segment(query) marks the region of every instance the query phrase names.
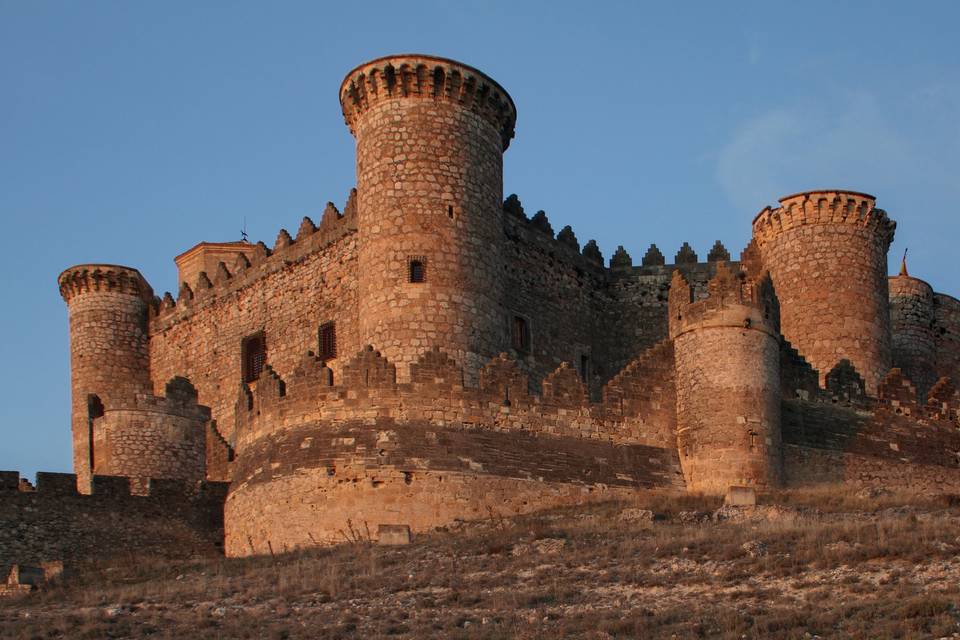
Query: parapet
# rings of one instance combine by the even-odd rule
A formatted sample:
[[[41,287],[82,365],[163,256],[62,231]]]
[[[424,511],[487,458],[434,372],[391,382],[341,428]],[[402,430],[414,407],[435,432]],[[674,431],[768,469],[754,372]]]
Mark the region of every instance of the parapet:
[[[207,481],[148,478],[134,478],[121,476],[93,475],[91,494],[81,494],[77,489],[77,478],[75,474],[51,472],[37,472],[35,489],[16,471],[0,471],[0,495],[7,493],[26,493],[40,497],[52,496],[67,497],[75,497],[87,500],[94,498],[125,498],[186,499],[209,498],[222,501],[228,487],[228,483]],[[141,484],[143,489],[138,491],[137,486]]]
[[[706,298],[695,300],[694,290],[679,269],[674,271],[669,294],[669,317],[670,337],[674,339],[689,331],[709,327],[737,327],[765,332],[779,340],[779,307],[767,272],[752,277],[739,268],[733,269],[725,262],[718,262],[716,273],[708,282]]]
[[[388,420],[500,431],[517,431],[663,447],[674,439],[673,356],[672,343],[665,341],[636,359],[604,388],[602,402],[592,402],[576,368],[564,362],[542,380],[542,394],[531,393],[528,377],[516,360],[504,353],[493,358],[481,369],[477,386],[465,385],[462,366],[438,348],[426,350],[411,366],[411,382],[397,382],[394,364],[368,345],[344,363],[341,375],[334,382],[322,362],[309,354],[283,379],[268,366],[253,388],[241,383],[237,402],[237,459],[242,461],[256,440],[309,423],[328,425],[360,421],[365,424]]]
[[[222,264],[226,270],[226,265],[235,265],[242,255],[248,262],[256,250],[256,246],[246,241],[221,243],[201,242],[173,259],[178,267],[178,284],[186,283],[190,284],[198,282],[201,274],[207,277],[218,275],[218,270]]]
[[[875,207],[875,196],[854,191],[836,190],[820,190],[793,194],[780,198],[780,207],[776,208],[766,207],[757,214],[752,223],[754,237],[761,246],[782,232],[808,224],[851,224],[862,227],[874,229],[887,248],[893,240],[896,223],[889,219],[885,211]]]
[[[515,134],[516,108],[511,97],[499,84],[477,69],[451,59],[419,54],[399,54],[376,59],[358,66],[347,74],[340,88],[339,95],[345,121],[352,133],[356,134],[356,123],[360,116],[380,101],[395,98],[406,98],[443,101],[458,105],[481,116],[500,132],[504,151]]]
[[[282,228],[272,250],[263,243],[201,243],[176,258],[181,277],[176,298],[168,292],[161,298],[153,298],[151,307],[151,333],[160,331],[189,317],[198,309],[214,303],[240,289],[314,253],[322,251],[357,231],[357,190],[352,188],[342,214],[332,202],[327,203],[318,225],[307,216],[302,219],[295,238]],[[181,260],[195,253],[203,255],[211,248],[209,259],[184,266]],[[206,270],[213,261],[217,263],[211,271]],[[218,254],[221,249],[230,255]],[[196,272],[201,265],[205,269]],[[185,276],[193,279],[184,281]]]
[[[62,272],[58,278],[59,288],[61,295],[68,304],[78,294],[92,291],[122,293],[142,298],[147,303],[153,301],[153,290],[137,269],[118,265],[100,264],[81,264],[69,268]]]

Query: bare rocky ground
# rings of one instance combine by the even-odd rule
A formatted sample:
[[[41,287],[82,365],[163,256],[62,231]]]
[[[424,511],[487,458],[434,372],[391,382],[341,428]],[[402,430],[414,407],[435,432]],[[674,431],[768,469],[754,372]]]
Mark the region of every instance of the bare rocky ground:
[[[60,585],[21,598],[0,600],[0,637],[9,638],[383,638],[960,638],[960,498],[848,492],[826,489],[765,496],[756,508],[730,508],[712,499],[661,494],[642,495],[634,504],[613,503],[507,519],[496,517],[417,537],[409,547],[383,547],[356,540],[330,549],[250,559],[199,558],[172,561],[147,557],[119,557],[98,566],[79,567]]]

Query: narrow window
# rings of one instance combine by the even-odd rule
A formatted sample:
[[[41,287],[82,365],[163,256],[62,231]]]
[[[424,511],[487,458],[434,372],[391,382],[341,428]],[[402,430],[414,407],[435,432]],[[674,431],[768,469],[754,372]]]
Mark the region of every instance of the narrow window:
[[[95,471],[95,448],[94,441],[95,437],[94,428],[94,420],[103,416],[105,411],[103,403],[98,396],[94,394],[89,394],[87,403],[88,407],[88,460],[91,474]]]
[[[454,210],[452,205],[449,205],[447,209],[447,213],[449,218],[452,219],[454,218]]]
[[[580,364],[580,370],[581,380],[586,384],[589,380],[589,356],[585,355],[581,355]]]
[[[324,361],[336,358],[337,353],[336,338],[336,329],[335,322],[329,322],[320,326],[319,331],[319,357]]]
[[[421,283],[425,282],[426,276],[425,260],[421,258],[410,259],[409,266],[409,281],[412,283]]]
[[[266,362],[266,350],[265,337],[262,333],[245,338],[242,345],[243,378],[245,382],[252,382],[258,379],[262,372]]]
[[[512,324],[512,340],[513,348],[518,351],[523,352],[529,351],[530,339],[529,327],[526,318],[519,316],[514,316]]]

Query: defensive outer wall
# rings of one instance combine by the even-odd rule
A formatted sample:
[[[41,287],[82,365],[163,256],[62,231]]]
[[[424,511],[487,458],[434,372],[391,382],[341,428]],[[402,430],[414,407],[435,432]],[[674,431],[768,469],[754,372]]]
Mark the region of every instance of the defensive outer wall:
[[[518,197],[502,195],[502,156],[514,134],[517,110],[506,91],[485,74],[459,62],[423,55],[398,55],[372,61],[349,72],[339,91],[345,120],[357,141],[357,185],[340,208],[329,202],[317,222],[307,217],[272,243],[202,242],[178,256],[177,292],[159,297],[135,268],[95,264],[70,267],[58,279],[70,316],[74,476],[41,476],[36,489],[13,475],[5,476],[3,499],[13,505],[0,525],[0,562],[60,559],[71,540],[93,539],[80,553],[97,555],[111,536],[132,541],[148,516],[172,528],[156,542],[163,548],[184,539],[219,541],[229,555],[268,553],[377,535],[381,525],[406,525],[418,533],[459,520],[506,515],[659,489],[722,493],[734,484],[766,488],[831,482],[960,493],[957,377],[960,372],[960,303],[905,272],[888,279],[885,259],[896,227],[871,196],[851,191],[813,191],[786,197],[754,218],[752,240],[737,260],[718,241],[702,260],[686,242],[670,260],[653,244],[637,262],[620,246],[606,262],[594,240],[582,244],[569,226],[556,233],[543,210],[529,216]]]

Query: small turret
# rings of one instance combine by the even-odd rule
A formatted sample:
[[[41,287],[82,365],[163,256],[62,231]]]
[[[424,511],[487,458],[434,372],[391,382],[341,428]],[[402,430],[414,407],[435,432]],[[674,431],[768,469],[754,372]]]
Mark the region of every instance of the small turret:
[[[708,283],[708,297],[695,301],[691,287],[679,270],[674,271],[669,295],[670,337],[674,340],[677,401],[677,432],[680,461],[689,491],[723,494],[732,486],[767,488],[778,485],[781,479],[779,311],[768,274],[751,277],[745,272],[731,269],[726,262],[718,262],[716,275]]]
[[[152,289],[136,269],[121,266],[92,264],[70,267],[58,277],[60,293],[68,305],[70,330],[73,455],[79,490],[90,492],[90,479],[96,456],[92,439],[93,421],[104,414],[104,410],[117,403],[151,391],[147,329],[147,309],[153,298]]]

